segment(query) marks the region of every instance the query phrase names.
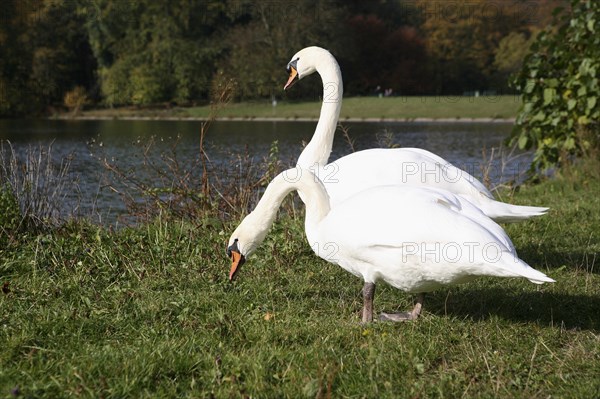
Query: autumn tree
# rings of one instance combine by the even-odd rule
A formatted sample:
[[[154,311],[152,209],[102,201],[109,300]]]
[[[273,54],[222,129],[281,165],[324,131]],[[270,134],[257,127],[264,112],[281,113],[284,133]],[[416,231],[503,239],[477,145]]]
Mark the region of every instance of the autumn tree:
[[[77,11],[77,5],[74,1],[62,0],[4,0],[0,5],[4,20],[0,27],[0,93],[3,97],[0,107],[0,113],[7,115],[36,112],[49,105],[61,103],[65,92],[76,86],[89,88],[93,87],[95,63],[88,45],[86,35],[82,28],[84,21]]]
[[[424,18],[422,29],[427,40],[427,52],[434,69],[436,91],[440,93],[460,94],[468,90],[483,90],[489,88],[492,77],[495,71],[495,54],[500,42],[506,35],[524,25],[529,17],[524,4],[483,0],[475,0],[467,2],[444,2],[429,0],[418,0],[417,5]]]
[[[426,75],[428,71],[427,66],[424,41],[419,35],[415,28],[408,26],[391,27],[376,15],[356,15],[348,20],[349,32],[353,50],[348,67],[344,72],[349,77],[346,81],[348,92],[358,94],[373,93],[378,86],[380,90],[393,89],[396,93],[409,94],[418,94],[425,93],[428,89]]]

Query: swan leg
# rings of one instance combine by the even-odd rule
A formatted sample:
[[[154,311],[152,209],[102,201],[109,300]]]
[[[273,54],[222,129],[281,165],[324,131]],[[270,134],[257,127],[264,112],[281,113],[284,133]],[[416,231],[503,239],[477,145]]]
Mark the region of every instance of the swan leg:
[[[371,282],[365,282],[363,289],[363,304],[362,323],[369,323],[373,321],[373,302],[375,290],[375,284]]]
[[[417,295],[416,303],[412,311],[399,313],[390,314],[386,313],[381,313],[379,320],[382,321],[392,321],[396,322],[401,321],[409,321],[416,320],[419,316],[421,311],[424,298],[424,294],[422,293]]]

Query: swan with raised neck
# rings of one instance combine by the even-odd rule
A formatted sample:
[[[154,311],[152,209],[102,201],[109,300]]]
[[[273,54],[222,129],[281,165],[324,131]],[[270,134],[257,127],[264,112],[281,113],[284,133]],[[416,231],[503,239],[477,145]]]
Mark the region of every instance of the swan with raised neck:
[[[385,184],[397,184],[430,187],[447,190],[473,203],[486,215],[498,222],[516,222],[545,214],[548,208],[544,207],[514,205],[497,201],[489,190],[479,181],[467,172],[456,167],[437,155],[423,149],[415,148],[373,149],[359,151],[340,158],[328,165],[342,103],[343,89],[342,77],[338,63],[330,52],[318,47],[312,46],[301,50],[293,56],[288,65],[289,78],[284,88],[288,88],[296,81],[316,72],[320,75],[323,83],[323,99],[319,121],[313,136],[298,158],[297,166],[314,171],[323,182],[330,197],[332,207],[364,189]]]
[[[293,56],[287,67],[290,77],[284,89],[288,88],[297,80],[316,72],[320,75],[323,85],[323,94],[320,115],[313,137],[303,150],[297,162],[297,166],[307,169],[326,165],[332,150],[333,139],[342,105],[343,91],[343,82],[340,68],[336,60],[330,52],[320,47],[312,46],[301,50]]]

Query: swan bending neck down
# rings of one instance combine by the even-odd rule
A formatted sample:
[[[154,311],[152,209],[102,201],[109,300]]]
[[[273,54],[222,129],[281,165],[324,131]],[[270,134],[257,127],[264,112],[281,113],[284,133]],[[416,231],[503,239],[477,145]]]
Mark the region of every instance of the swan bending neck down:
[[[313,170],[324,183],[330,198],[332,207],[353,195],[369,187],[391,184],[398,184],[435,187],[447,190],[468,200],[497,222],[516,222],[545,214],[548,208],[540,207],[514,205],[496,201],[488,189],[479,181],[467,172],[456,167],[437,155],[423,149],[413,148],[385,149],[374,149],[356,152],[341,158],[331,164],[327,164],[331,151],[342,104],[343,90],[342,76],[338,63],[329,51],[315,46],[302,49],[293,56],[287,67],[289,78],[284,89],[291,87],[296,81],[317,72],[321,77],[323,84],[323,98],[319,120],[312,138],[298,158],[297,166]]]
[[[330,207],[327,191],[319,179],[309,170],[296,168],[282,172],[270,183],[254,211],[247,215],[230,237],[227,252],[232,261],[230,280],[238,273],[247,256],[253,253],[264,239],[285,196],[294,191],[298,191],[306,206],[305,232],[309,243],[318,256],[341,267],[364,280],[363,323],[372,321],[375,283],[382,280],[399,289],[419,295],[417,304],[411,313],[382,314],[381,319],[397,321],[417,318],[422,304],[422,294],[448,284],[465,282],[477,276],[524,277],[537,284],[555,281],[518,258],[510,240],[501,228],[489,219],[477,215],[462,204],[453,194],[440,190],[417,187],[387,186],[374,187],[348,199],[334,208]]]

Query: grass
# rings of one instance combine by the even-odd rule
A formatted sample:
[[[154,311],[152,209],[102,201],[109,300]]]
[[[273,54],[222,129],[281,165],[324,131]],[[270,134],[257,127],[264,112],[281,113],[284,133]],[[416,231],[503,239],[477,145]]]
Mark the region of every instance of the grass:
[[[454,119],[487,118],[497,119],[514,118],[521,103],[520,97],[507,95],[490,97],[391,97],[384,98],[370,97],[352,97],[344,99],[341,115],[341,121],[351,118],[356,119],[376,118],[407,119],[425,118],[440,119]],[[320,109],[320,102],[296,102],[280,101],[276,107],[272,106],[270,102],[243,102],[230,104],[219,112],[219,118],[284,118],[288,119],[305,118],[318,118]],[[184,108],[150,109],[123,108],[85,111],[80,114],[84,117],[107,117],[124,118],[133,117],[164,118],[208,118],[211,112],[210,106]]]
[[[303,222],[282,216],[255,256],[250,258],[233,284],[227,281],[229,262],[223,251],[233,225],[206,224],[198,226],[162,218],[144,226],[116,231],[74,222],[50,232],[21,234],[0,249],[0,398],[21,397],[50,398],[72,397],[139,398],[176,397],[339,398],[443,398],[468,397],[587,398],[600,396],[600,283],[597,259],[600,252],[600,180],[576,169],[564,175],[537,185],[522,187],[512,198],[516,203],[549,205],[553,209],[546,217],[506,227],[524,261],[554,277],[558,283],[539,287],[518,279],[483,279],[426,295],[423,315],[416,323],[359,325],[362,281],[315,256],[303,238]],[[380,283],[375,300],[376,312],[409,308],[414,298]]]

